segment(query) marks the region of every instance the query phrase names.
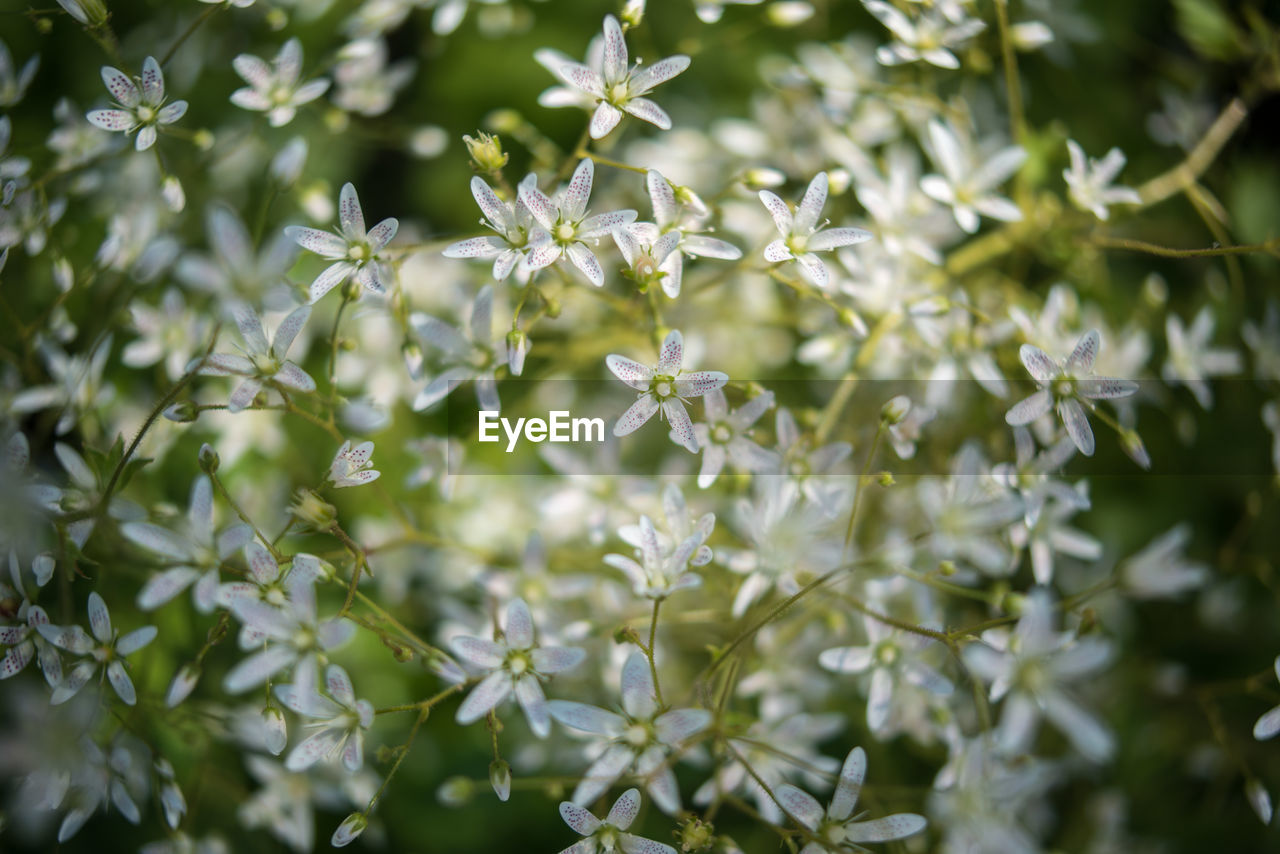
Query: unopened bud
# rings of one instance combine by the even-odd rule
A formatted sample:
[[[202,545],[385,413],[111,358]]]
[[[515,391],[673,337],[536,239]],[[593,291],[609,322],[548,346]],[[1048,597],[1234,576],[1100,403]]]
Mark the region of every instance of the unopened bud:
[[[503,152],[499,136],[477,131],[478,138],[474,138],[468,135],[463,135],[463,140],[467,147],[472,163],[473,168],[478,172],[485,173],[495,173],[501,170],[506,164],[509,156]]]
[[[193,137],[194,144],[202,151],[208,151],[212,149],[216,140],[215,135],[210,131],[206,129],[201,129],[196,131]]]
[[[1151,467],[1151,459],[1139,435],[1134,430],[1126,429],[1120,433],[1121,446],[1124,452],[1137,464],[1148,471]]]
[[[366,816],[360,813],[352,813],[340,824],[331,837],[331,846],[336,847],[345,847],[361,835],[367,827],[368,823]]]
[[[620,18],[622,26],[628,29],[639,26],[642,22],[645,11],[646,4],[645,0],[627,0],[621,12]]]
[[[167,177],[162,181],[161,194],[167,207],[173,212],[181,212],[185,207],[186,201],[185,192],[179,179],[172,175]]]
[[[771,23],[779,27],[790,27],[799,25],[812,17],[815,11],[812,4],[803,0],[779,0],[768,7],[766,14]]]
[[[895,485],[896,482],[892,472],[884,471],[877,476],[877,481],[879,485],[886,488]]]
[[[55,284],[63,294],[70,291],[74,283],[74,271],[69,260],[64,257],[60,257],[53,263],[53,279]]]
[[[839,319],[842,324],[849,327],[860,337],[865,337],[868,333],[868,328],[864,320],[858,312],[849,307],[845,307],[839,310]]]
[[[530,345],[528,337],[524,331],[519,329],[512,329],[506,337],[508,364],[511,375],[519,377],[522,373],[524,364]]]
[[[950,560],[944,560],[940,562],[938,569],[939,573],[945,577],[954,575],[957,571],[956,564]]]
[[[883,406],[880,414],[882,422],[889,427],[898,424],[907,416],[911,408],[911,400],[906,395],[899,395],[894,397]]]
[[[448,779],[437,789],[437,798],[443,805],[451,807],[462,807],[471,801],[475,793],[474,783],[466,777],[456,776]]]
[[[681,827],[677,834],[682,852],[696,852],[710,848],[714,841],[714,826],[710,823],[695,817],[690,820]]]
[[[273,704],[263,710],[264,739],[266,748],[274,755],[279,755],[284,749],[287,743],[287,727],[285,718],[281,709]]]
[[[489,779],[495,793],[501,802],[505,802],[509,800],[511,787],[511,773],[509,764],[504,760],[499,759],[493,761],[489,767]]]
[[[59,5],[73,18],[82,24],[92,27],[99,27],[106,23],[108,16],[108,12],[102,0],[58,0]]]
[[[330,528],[337,519],[337,511],[332,505],[325,501],[312,490],[300,487],[295,494],[295,501],[291,508],[291,512],[294,518],[318,530],[324,530]]]
[[[166,419],[177,423],[189,423],[194,421],[198,418],[199,410],[194,402],[187,400],[173,404],[165,409],[163,414]]]
[[[785,174],[776,169],[761,167],[749,169],[743,173],[742,180],[748,189],[757,190],[777,187],[785,183],[786,178]]]
[[[217,472],[220,465],[220,459],[218,454],[207,442],[201,445],[198,454],[198,463],[202,471],[211,475]]]

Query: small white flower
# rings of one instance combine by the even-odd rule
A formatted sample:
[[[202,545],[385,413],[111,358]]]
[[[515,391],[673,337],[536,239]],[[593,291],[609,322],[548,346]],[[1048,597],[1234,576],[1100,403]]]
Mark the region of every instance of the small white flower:
[[[90,111],[86,117],[92,124],[109,131],[118,131],[130,134],[137,130],[135,145],[137,151],[149,149],[157,140],[157,126],[173,124],[187,112],[188,103],[182,99],[165,106],[165,85],[162,71],[155,58],[148,56],[144,62],[141,78],[136,80],[118,69],[108,66],[101,68],[102,79],[117,104],[117,108]]]
[[[428,409],[447,396],[462,382],[473,379],[477,399],[482,410],[500,411],[500,399],[497,391],[495,372],[507,363],[508,352],[502,339],[495,341],[492,328],[493,290],[492,285],[485,285],[477,294],[472,306],[470,319],[465,331],[435,317],[416,311],[410,318],[410,324],[419,337],[442,354],[444,362],[443,369],[415,396],[412,407],[416,412]]]
[[[667,130],[672,126],[670,117],[657,104],[642,96],[659,84],[675,77],[687,69],[690,63],[689,57],[680,54],[667,57],[645,68],[629,66],[629,57],[622,29],[615,16],[606,15],[603,27],[603,51],[599,69],[571,61],[559,63],[553,70],[564,82],[584,93],[595,105],[589,131],[592,139],[602,139],[620,123],[624,112]]]
[[[51,703],[55,705],[65,702],[75,695],[100,668],[105,668],[105,675],[122,701],[131,706],[136,704],[137,698],[135,689],[125,667],[123,659],[148,645],[158,634],[155,626],[147,626],[133,631],[121,637],[112,627],[108,610],[101,596],[95,591],[88,596],[88,614],[92,633],[92,637],[78,625],[63,627],[40,623],[35,627],[48,642],[75,655],[89,656],[76,664],[53,691]]]
[[[332,461],[327,479],[332,482],[336,488],[352,487],[372,482],[380,476],[380,472],[372,469],[371,455],[375,444],[367,441],[354,446],[348,439],[343,444]]]
[[[243,379],[232,393],[227,409],[232,412],[239,412],[249,406],[265,384],[306,393],[316,391],[315,382],[306,372],[285,357],[294,340],[308,318],[311,310],[310,306],[302,306],[292,312],[279,324],[269,345],[259,317],[254,311],[246,306],[240,306],[234,312],[236,322],[245,344],[244,355],[216,353],[206,358],[199,371],[201,375],[218,376],[237,376]]]
[[[517,198],[510,203],[503,202],[481,178],[477,176],[471,179],[472,194],[485,217],[480,223],[497,234],[471,238],[453,243],[442,252],[446,258],[494,258],[492,274],[495,280],[503,282],[518,266],[521,279],[527,278],[530,271],[529,256],[533,250],[550,242],[550,234],[534,220],[533,216],[518,193]],[[530,174],[520,184],[536,184],[536,176]]]
[[[1139,389],[1135,382],[1119,379],[1093,377],[1091,370],[1100,346],[1100,334],[1096,329],[1083,335],[1066,361],[1059,363],[1031,343],[1022,345],[1019,353],[1021,361],[1041,388],[1036,393],[1014,405],[1006,414],[1005,421],[1012,426],[1028,424],[1055,408],[1073,442],[1082,454],[1091,457],[1095,449],[1095,441],[1082,404],[1086,400],[1123,398],[1133,394]]]
[[[835,792],[829,805],[825,810],[815,798],[791,784],[783,783],[776,788],[775,795],[782,806],[793,819],[818,838],[805,845],[800,854],[846,851],[850,845],[860,849],[863,843],[893,841],[907,838],[923,831],[927,823],[924,817],[916,814],[902,813],[871,820],[856,820],[854,812],[866,772],[866,756],[862,747],[855,747],[849,754],[842,767]]]
[[[905,64],[923,60],[939,68],[956,69],[960,67],[960,62],[951,49],[965,42],[985,29],[986,25],[981,19],[965,18],[953,21],[931,9],[922,10],[914,21],[901,11],[883,0],[863,0],[864,7],[874,16],[898,39],[877,49],[876,58],[881,65],[891,66]]]
[[[708,488],[714,483],[727,462],[742,472],[761,473],[776,472],[781,464],[781,457],[778,453],[764,449],[751,438],[751,428],[767,410],[774,406],[774,394],[769,390],[751,399],[735,410],[730,410],[723,390],[717,389],[704,396],[706,423],[695,424],[694,429],[698,443],[703,449],[703,458],[697,481],[699,488]]]
[[[551,715],[563,725],[603,737],[604,749],[586,772],[573,793],[572,802],[581,806],[590,804],[606,792],[615,780],[633,768],[660,809],[672,816],[680,810],[679,789],[669,756],[685,741],[711,725],[711,711],[693,708],[659,709],[650,664],[638,649],[630,655],[623,667],[621,678],[622,714],[578,702],[554,700],[547,704]]]
[[[585,658],[585,651],[577,647],[539,646],[536,641],[534,624],[528,606],[523,599],[516,598],[507,607],[503,641],[496,641],[470,636],[455,637],[450,643],[454,651],[465,664],[488,672],[457,709],[456,721],[465,726],[480,719],[514,693],[534,735],[544,739],[550,732],[548,704],[540,683],[552,675],[578,666]]]
[[[1124,586],[1133,596],[1141,598],[1172,598],[1202,586],[1210,576],[1210,567],[1186,557],[1183,553],[1191,538],[1192,530],[1190,524],[1183,522],[1157,537],[1141,550],[1124,561],[1117,572]]]
[[[1212,407],[1213,398],[1208,379],[1215,376],[1235,374],[1244,370],[1240,353],[1236,350],[1211,347],[1215,323],[1211,308],[1206,305],[1200,310],[1188,329],[1179,316],[1171,312],[1166,317],[1166,339],[1168,347],[1168,357],[1162,369],[1162,376],[1169,384],[1182,384],[1192,392],[1201,407],[1208,409]]]
[[[1090,211],[1099,219],[1104,221],[1109,218],[1108,206],[1115,204],[1140,204],[1142,200],[1137,191],[1125,186],[1111,186],[1113,182],[1127,160],[1119,148],[1112,148],[1102,160],[1087,158],[1081,147],[1073,140],[1068,139],[1067,143],[1071,167],[1063,171],[1063,177],[1069,188],[1069,194],[1073,203],[1083,210]]]
[[[308,720],[305,726],[314,731],[295,746],[285,760],[285,769],[292,772],[303,771],[325,758],[340,756],[347,771],[358,772],[363,765],[364,732],[372,725],[375,710],[369,701],[356,699],[349,676],[342,667],[332,663],[327,669],[324,682],[325,694],[318,693],[313,686],[307,691],[295,685],[277,685],[274,690],[277,697],[285,706]]]
[[[300,226],[286,226],[285,233],[302,247],[333,262],[311,283],[309,300],[312,304],[354,274],[356,281],[371,292],[384,293],[386,282],[391,280],[391,274],[385,260],[380,253],[394,237],[398,229],[398,219],[388,217],[366,231],[365,219],[355,188],[351,183],[345,183],[340,192],[338,208],[341,234]]]
[[[872,234],[862,229],[851,227],[824,229],[818,221],[828,195],[828,175],[820,171],[812,180],[794,214],[782,199],[767,189],[759,191],[759,198],[771,215],[782,237],[769,244],[764,251],[764,258],[773,264],[794,259],[799,263],[804,274],[815,286],[826,289],[830,277],[823,262],[815,253],[871,240]]]
[[[624,792],[613,805],[603,822],[583,807],[571,802],[562,802],[559,807],[562,818],[575,831],[586,838],[565,849],[561,854],[612,854],[619,851],[629,854],[677,854],[672,846],[626,832],[638,815],[641,803],[641,797],[637,789],[633,788]]]
[[[548,234],[550,239],[534,247],[528,256],[528,264],[532,270],[541,269],[565,257],[596,287],[604,286],[604,273],[599,261],[586,242],[606,236],[618,227],[632,223],[638,214],[633,210],[620,210],[587,217],[586,213],[594,179],[594,164],[590,159],[582,159],[569,182],[552,200],[538,189],[535,182],[527,179],[519,185],[519,197],[537,222]]]
[[[964,144],[953,126],[935,119],[930,121],[928,127],[930,154],[943,173],[926,175],[920,181],[921,190],[936,201],[951,207],[957,223],[968,233],[977,232],[980,215],[1007,222],[1021,221],[1022,214],[1018,206],[1008,199],[995,193],[994,189],[1019,170],[1027,155],[1021,146],[1008,146],[997,151],[981,163],[971,146]]]
[[[287,124],[294,118],[297,108],[318,98],[328,90],[330,83],[326,78],[299,83],[303,57],[301,42],[296,38],[290,38],[281,48],[270,64],[257,56],[242,54],[235,57],[232,64],[236,72],[250,86],[236,90],[230,97],[233,104],[248,110],[266,112],[271,127],[279,127]]]
[[[693,522],[679,488],[671,484],[663,492],[663,505],[671,536],[660,535],[648,516],[642,516],[638,526],[625,526],[619,530],[619,535],[634,548],[640,562],[626,555],[607,554],[604,562],[623,572],[631,582],[635,594],[656,600],[664,599],[675,592],[700,586],[703,579],[688,568],[706,565],[713,557],[712,550],[704,544],[714,529],[715,515],[709,512]]]
[[[660,409],[670,424],[672,440],[696,454],[699,445],[685,405],[689,397],[699,397],[724,386],[728,381],[728,374],[716,371],[684,372],[682,368],[683,354],[683,339],[679,330],[672,330],[663,342],[657,365],[651,368],[614,353],[605,359],[609,370],[619,379],[640,393],[637,400],[620,416],[613,429],[614,436],[628,435],[643,425]]]

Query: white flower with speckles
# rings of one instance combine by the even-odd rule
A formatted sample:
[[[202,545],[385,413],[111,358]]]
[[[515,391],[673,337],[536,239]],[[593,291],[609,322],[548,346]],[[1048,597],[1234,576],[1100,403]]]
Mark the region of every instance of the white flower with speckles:
[[[131,706],[136,704],[137,698],[134,686],[127,672],[123,659],[148,645],[158,634],[155,626],[147,626],[133,631],[121,637],[112,627],[107,606],[97,591],[90,593],[88,599],[88,614],[93,637],[78,625],[62,627],[44,623],[35,626],[43,638],[55,646],[73,654],[87,657],[78,662],[53,691],[51,703],[55,705],[65,702],[78,693],[100,668],[104,668],[106,677],[121,700]]]
[[[299,84],[299,77],[302,69],[303,53],[301,43],[297,38],[290,38],[281,48],[270,64],[257,56],[242,54],[235,57],[232,64],[237,74],[250,85],[232,92],[230,99],[235,105],[248,110],[266,112],[271,127],[280,127],[289,123],[295,116],[297,108],[318,98],[328,90],[330,84],[327,79],[318,79]]]
[[[1014,405],[1006,414],[1005,421],[1012,426],[1029,424],[1055,407],[1069,435],[1081,453],[1090,457],[1095,451],[1095,441],[1085,413],[1085,401],[1123,398],[1133,394],[1139,389],[1135,382],[1120,379],[1093,377],[1091,370],[1100,347],[1100,334],[1096,329],[1082,335],[1066,362],[1059,363],[1031,343],[1022,345],[1019,353],[1021,361],[1041,388],[1036,393]]]
[[[380,472],[372,469],[371,457],[375,443],[367,441],[353,446],[348,439],[343,444],[333,459],[328,475],[328,480],[333,483],[335,488],[345,488],[369,483],[380,477]]]
[[[569,182],[552,200],[538,189],[535,182],[526,179],[519,186],[519,198],[537,222],[550,235],[550,240],[539,244],[527,255],[530,269],[538,270],[566,257],[596,288],[604,285],[604,272],[597,258],[587,243],[609,235],[614,229],[634,222],[638,213],[633,210],[614,211],[588,217],[586,213],[594,178],[594,164],[590,159],[582,159]]]
[[[683,356],[683,339],[679,330],[672,330],[663,342],[657,366],[651,368],[614,353],[606,358],[607,367],[616,377],[640,393],[637,400],[620,416],[613,429],[614,436],[628,435],[643,425],[660,409],[671,425],[671,439],[693,453],[697,453],[699,446],[691,420],[685,406],[688,398],[702,396],[724,386],[728,381],[728,375],[717,371],[684,372],[682,368]]]
[[[333,262],[311,283],[309,300],[312,304],[353,275],[358,283],[373,293],[384,293],[386,282],[391,281],[391,273],[380,253],[394,237],[398,228],[398,219],[388,217],[366,231],[365,219],[355,188],[350,182],[341,188],[338,207],[341,234],[300,226],[286,226],[285,233],[302,247]]]
[[[606,792],[615,780],[634,767],[635,774],[642,779],[650,796],[663,812],[674,814],[680,810],[679,790],[669,757],[683,742],[706,729],[712,722],[711,712],[705,709],[681,708],[664,711],[659,707],[649,662],[641,651],[635,651],[627,659],[621,674],[622,714],[578,702],[554,700],[547,704],[551,715],[563,725],[603,737],[602,749],[575,789],[572,799],[578,805],[590,804]]]
[[[585,651],[577,647],[541,646],[537,644],[533,620],[527,603],[518,597],[508,605],[502,640],[490,640],[469,636],[454,637],[451,647],[464,664],[486,672],[485,676],[468,695],[457,710],[456,721],[463,726],[477,721],[514,694],[534,734],[543,739],[551,732],[548,705],[541,683],[552,675],[577,667],[585,658]]]
[[[509,203],[502,201],[479,176],[471,179],[472,194],[485,217],[481,224],[497,233],[471,238],[450,244],[442,253],[445,257],[463,259],[469,258],[494,259],[492,273],[495,280],[503,282],[515,269],[520,279],[526,279],[530,271],[529,258],[532,251],[550,242],[550,233],[533,219],[533,215],[518,194],[516,199]],[[536,187],[536,175],[530,174],[521,183],[522,188],[526,183]]]
[[[866,230],[851,227],[824,229],[818,221],[828,195],[828,175],[822,171],[813,178],[794,214],[782,199],[767,189],[759,191],[759,198],[771,215],[782,237],[769,244],[764,251],[764,258],[773,264],[794,259],[799,263],[806,278],[819,288],[827,288],[829,275],[823,262],[815,253],[871,240],[872,234]]]
[[[560,854],[612,854],[620,851],[626,854],[677,854],[672,846],[626,832],[638,815],[641,803],[641,797],[637,789],[632,788],[623,793],[613,805],[603,822],[584,808],[571,802],[561,802],[559,809],[562,818],[571,828],[586,838],[565,849]]]
[[[866,772],[866,756],[862,747],[855,747],[848,755],[841,770],[836,790],[828,807],[824,810],[820,803],[805,791],[785,782],[776,788],[775,795],[781,805],[794,820],[816,837],[802,848],[800,854],[834,853],[853,847],[861,849],[863,843],[886,842],[907,838],[923,831],[927,823],[922,815],[902,813],[871,820],[856,820],[854,812]]]
[[[294,685],[277,685],[274,690],[277,698],[288,708],[308,720],[305,726],[314,731],[295,746],[285,760],[285,769],[292,772],[302,771],[322,760],[341,755],[343,766],[350,772],[359,771],[363,764],[364,731],[372,725],[375,710],[369,701],[356,699],[349,676],[342,667],[332,663],[326,670],[323,694],[315,690],[303,690]]]
[[[105,85],[117,103],[117,108],[92,110],[85,116],[91,123],[106,130],[123,132],[127,135],[137,131],[135,146],[138,151],[149,149],[156,141],[158,127],[176,122],[187,112],[188,102],[181,100],[165,105],[165,82],[160,66],[153,57],[148,56],[144,62],[142,76],[136,80],[118,69],[108,66],[102,67],[101,74]]]
[[[593,139],[603,138],[619,124],[625,112],[668,131],[672,126],[670,116],[655,103],[644,96],[657,85],[673,78],[688,69],[690,58],[681,54],[667,57],[647,67],[630,66],[627,47],[621,26],[614,16],[606,15],[603,27],[603,51],[599,70],[577,62],[560,62],[553,66],[552,71],[566,83],[584,93],[595,106],[588,132]]]
[[[228,406],[230,412],[239,412],[249,406],[265,385],[277,386],[285,389],[307,393],[315,391],[316,387],[314,380],[296,364],[285,359],[287,352],[308,318],[311,310],[309,306],[302,306],[292,312],[279,324],[269,345],[259,317],[254,311],[246,306],[239,306],[234,313],[236,322],[245,344],[242,355],[216,353],[207,357],[199,369],[199,374],[213,376],[237,376],[243,379],[231,394]]]

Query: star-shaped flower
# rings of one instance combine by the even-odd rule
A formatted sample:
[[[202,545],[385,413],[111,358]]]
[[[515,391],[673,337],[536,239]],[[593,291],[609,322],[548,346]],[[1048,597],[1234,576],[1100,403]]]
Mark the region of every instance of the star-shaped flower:
[[[828,194],[828,175],[821,171],[811,181],[794,215],[788,206],[780,197],[768,190],[759,190],[759,198],[771,215],[782,237],[769,244],[764,251],[764,257],[773,264],[794,259],[799,263],[805,276],[818,288],[826,288],[829,280],[828,272],[820,258],[815,253],[870,240],[873,234],[862,229],[850,227],[823,229],[818,222]]]
[[[88,614],[93,637],[78,625],[62,627],[40,622],[35,628],[45,640],[57,647],[77,655],[86,656],[64,678],[52,694],[51,702],[55,705],[65,702],[75,695],[100,668],[105,668],[105,675],[122,701],[131,706],[136,704],[136,691],[124,665],[123,659],[148,645],[157,635],[156,627],[148,626],[132,631],[122,637],[113,629],[107,607],[101,596],[95,591],[88,596]]]
[[[333,459],[328,475],[328,480],[332,482],[335,488],[345,488],[369,483],[380,477],[380,472],[372,469],[371,457],[375,443],[367,441],[353,446],[348,439],[343,444]]]
[[[672,127],[670,116],[655,103],[643,96],[659,84],[675,77],[689,67],[689,56],[677,55],[667,57],[645,68],[629,66],[628,52],[621,26],[614,16],[606,15],[603,27],[604,38],[602,62],[599,70],[583,64],[571,62],[561,64],[556,73],[567,83],[587,94],[596,104],[589,130],[591,138],[600,139],[612,131],[627,113],[666,130]]]
[[[550,240],[538,245],[528,256],[529,266],[535,270],[545,267],[566,256],[596,288],[604,285],[604,273],[599,261],[585,241],[598,239],[635,220],[638,212],[631,210],[621,210],[586,217],[586,209],[593,185],[594,165],[590,159],[582,159],[569,182],[552,200],[538,189],[535,182],[524,180],[519,187],[519,197],[538,223],[550,236]]]
[[[157,126],[173,124],[187,112],[188,104],[184,99],[165,105],[165,85],[162,71],[155,58],[148,56],[144,62],[141,78],[136,80],[115,67],[105,66],[101,69],[102,78],[108,90],[117,102],[117,108],[92,110],[85,116],[92,124],[109,131],[118,131],[130,134],[137,130],[135,145],[137,151],[149,149],[157,140]]]
[[[562,802],[558,810],[566,823],[585,838],[566,849],[560,854],[612,854],[619,851],[629,854],[675,854],[675,849],[671,846],[631,834],[626,832],[638,815],[641,803],[641,797],[637,789],[633,788],[623,793],[613,805],[603,822],[586,809],[571,802]]]
[[[285,233],[304,248],[334,262],[319,275],[310,286],[310,302],[316,302],[332,289],[354,274],[359,283],[374,293],[385,292],[384,282],[390,280],[390,273],[380,252],[394,237],[398,228],[398,219],[388,217],[366,231],[365,219],[355,188],[351,183],[345,183],[340,192],[338,209],[341,233],[335,233],[299,226],[286,226]]]
[[[468,636],[455,637],[450,644],[463,663],[488,672],[461,704],[456,714],[456,721],[464,726],[480,719],[514,693],[534,734],[543,739],[551,732],[548,705],[540,683],[552,675],[578,666],[585,659],[585,651],[577,647],[539,646],[536,641],[534,624],[527,602],[517,597],[507,607],[503,640],[497,641]]]
[[[1081,337],[1068,359],[1062,363],[1055,361],[1043,351],[1031,344],[1023,344],[1019,354],[1022,362],[1041,388],[1036,393],[1014,405],[1006,414],[1006,422],[1013,426],[1028,424],[1056,407],[1068,433],[1081,453],[1090,457],[1095,451],[1095,441],[1082,404],[1086,400],[1124,398],[1136,392],[1138,385],[1128,380],[1093,377],[1090,372],[1100,346],[1100,333],[1092,329]]]
[[[903,813],[865,821],[852,820],[866,771],[866,755],[861,747],[855,747],[849,754],[841,770],[836,790],[826,811],[815,798],[791,784],[783,783],[776,788],[775,794],[779,802],[793,819],[813,833],[817,840],[810,841],[799,854],[816,854],[845,851],[849,845],[856,847],[869,842],[883,842],[904,839],[920,832],[926,827],[926,819],[918,814]]]
[[[243,378],[230,397],[228,411],[238,412],[250,405],[264,385],[272,385],[308,393],[316,390],[315,381],[296,364],[285,359],[288,350],[309,316],[311,306],[301,306],[286,317],[277,328],[272,342],[268,344],[259,316],[247,306],[241,306],[235,312],[235,319],[245,343],[244,355],[217,353],[206,358],[199,371],[201,375],[220,376],[238,376]]]
[[[590,804],[607,791],[614,781],[633,766],[637,775],[644,779],[647,791],[663,812],[674,814],[680,810],[679,788],[668,757],[681,743],[707,728],[713,718],[708,710],[695,708],[661,709],[656,698],[656,690],[648,660],[639,650],[631,654],[624,665],[621,678],[622,714],[578,702],[554,700],[548,704],[550,714],[563,725],[604,737],[606,746],[575,788],[572,800],[577,805]]]
[[[696,454],[699,446],[690,417],[684,406],[689,397],[699,397],[724,386],[728,381],[728,374],[716,371],[684,372],[682,368],[683,354],[683,339],[679,330],[672,330],[663,342],[657,366],[651,368],[617,354],[610,354],[605,361],[609,369],[618,379],[642,393],[614,424],[614,436],[628,435],[643,425],[660,409],[670,424],[672,440]]]
[[[248,110],[266,112],[270,126],[279,127],[288,124],[295,116],[297,108],[318,98],[328,90],[330,84],[327,79],[318,79],[299,84],[303,55],[301,43],[297,38],[290,38],[281,48],[270,64],[255,55],[241,54],[234,58],[233,66],[237,74],[251,85],[234,91],[230,98],[235,105]]]
[[[313,688],[305,692],[293,685],[276,685],[275,690],[276,697],[287,707],[308,720],[306,726],[314,732],[297,744],[285,759],[285,769],[292,772],[303,771],[323,759],[340,755],[346,771],[357,772],[362,767],[364,733],[372,724],[375,710],[369,701],[356,699],[349,676],[342,667],[332,663],[326,670],[323,695]]]
[[[1063,177],[1069,188],[1069,194],[1073,203],[1083,210],[1091,211],[1098,219],[1105,221],[1109,216],[1108,206],[1114,204],[1140,204],[1142,200],[1137,191],[1127,186],[1111,186],[1127,159],[1119,148],[1113,148],[1100,160],[1087,158],[1080,145],[1073,140],[1067,140],[1071,168],[1063,171]]]
[[[1005,222],[1021,221],[1023,212],[1010,200],[994,192],[995,188],[1018,171],[1027,156],[1026,150],[1017,145],[1004,147],[981,163],[971,145],[966,145],[951,124],[932,119],[928,126],[930,154],[943,173],[925,175],[920,182],[920,189],[931,198],[950,207],[958,225],[968,233],[976,233],[980,220],[979,214]]]
[[[442,252],[444,256],[450,258],[493,258],[493,278],[502,282],[518,265],[526,278],[529,271],[529,255],[533,250],[550,242],[550,234],[534,220],[533,215],[519,196],[511,203],[503,202],[479,176],[471,179],[472,194],[486,218],[480,223],[497,234],[471,238],[453,243]],[[531,184],[536,188],[536,176],[530,173],[520,185]]]

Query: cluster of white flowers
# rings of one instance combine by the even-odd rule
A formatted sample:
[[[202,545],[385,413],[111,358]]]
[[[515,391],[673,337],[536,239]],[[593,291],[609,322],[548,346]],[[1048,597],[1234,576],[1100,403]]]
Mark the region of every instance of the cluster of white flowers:
[[[1131,683],[1203,710],[1206,747],[1194,773],[1227,782],[1269,824],[1275,762],[1261,742],[1280,734],[1268,649],[1188,689],[1191,665],[1142,625],[1166,606],[1225,633],[1272,578],[1274,486],[1230,484],[1245,519],[1225,533],[1160,501],[1122,513],[1153,467],[1204,509],[1191,442],[1211,408],[1257,420],[1213,465],[1280,464],[1280,308],[1248,314],[1240,255],[1280,252],[1278,242],[1223,247],[1232,216],[1206,185],[1216,155],[1246,116],[1239,100],[1138,189],[1116,184],[1127,158],[1118,148],[1089,160],[1068,117],[1033,121],[1018,63],[1084,33],[1073,11],[1040,1],[862,0],[855,25],[816,2],[695,0],[686,11],[697,34],[678,38],[636,0],[606,15],[582,55],[572,43],[505,57],[479,77],[551,74],[536,104],[575,112],[580,138],[564,146],[527,104],[500,104],[476,135],[405,121],[400,108],[435,71],[436,48],[405,56],[420,17],[438,39],[524,38],[532,16],[567,12],[502,0],[206,1],[120,33],[104,0],[58,0],[62,12],[30,11],[28,39],[60,52],[99,50],[101,85],[0,56],[0,550],[10,569],[0,593],[0,752],[13,829],[38,846],[68,842],[104,812],[125,818],[145,853],[240,850],[258,830],[305,854],[317,843],[439,847],[384,817],[383,798],[420,803],[411,781],[434,780],[439,809],[458,807],[489,785],[508,815],[542,815],[537,838],[576,854],[684,852],[848,852],[905,839],[902,850],[1036,852],[1080,846],[1087,826],[1093,851],[1134,850],[1094,786],[1129,748],[1117,698],[1158,705]],[[451,393],[466,382],[481,413],[599,412],[612,434],[574,448],[542,444],[520,472],[478,439],[471,397]],[[1203,251],[1150,243],[1145,210],[1184,193],[1213,235]],[[476,201],[479,229],[385,165],[360,152],[373,145],[434,164],[432,192]],[[718,68],[715,53],[752,34],[766,26],[781,46],[755,69]],[[1158,273],[1108,262],[1112,250],[1170,261],[1172,271],[1226,256],[1225,272],[1192,269],[1178,295]],[[456,134],[476,175],[432,161]],[[744,75],[750,99],[717,98],[725,74]],[[1235,692],[1257,707],[1226,718],[1218,697]],[[497,850],[480,826],[454,850]]]

